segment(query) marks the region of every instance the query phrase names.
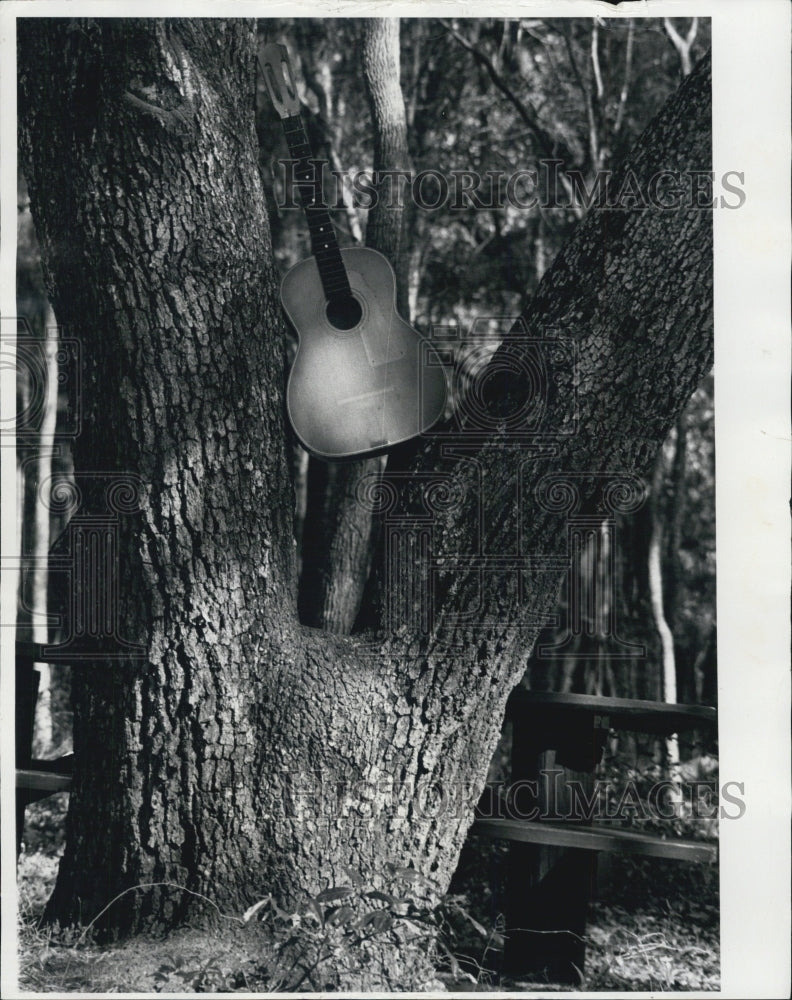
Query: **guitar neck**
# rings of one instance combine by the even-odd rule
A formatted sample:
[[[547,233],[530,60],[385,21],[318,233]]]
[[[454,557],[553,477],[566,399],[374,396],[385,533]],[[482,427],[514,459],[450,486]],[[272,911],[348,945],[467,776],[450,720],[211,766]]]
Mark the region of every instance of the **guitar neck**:
[[[351,290],[333,225],[327,208],[321,195],[321,175],[315,177],[318,166],[312,157],[312,153],[300,114],[282,118],[282,123],[289,150],[294,162],[294,175],[310,233],[312,252],[316,260],[322,285],[327,298],[332,299],[351,295]]]

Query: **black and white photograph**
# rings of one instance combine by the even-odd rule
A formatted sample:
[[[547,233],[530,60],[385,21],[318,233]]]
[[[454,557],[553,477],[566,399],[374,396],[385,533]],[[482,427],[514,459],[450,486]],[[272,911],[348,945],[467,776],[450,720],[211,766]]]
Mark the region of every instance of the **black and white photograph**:
[[[12,0],[2,12],[1,382],[3,996],[194,994],[501,995],[598,994],[787,997],[790,989],[789,519],[790,13],[784,2],[520,2],[483,12],[462,4],[116,3]]]

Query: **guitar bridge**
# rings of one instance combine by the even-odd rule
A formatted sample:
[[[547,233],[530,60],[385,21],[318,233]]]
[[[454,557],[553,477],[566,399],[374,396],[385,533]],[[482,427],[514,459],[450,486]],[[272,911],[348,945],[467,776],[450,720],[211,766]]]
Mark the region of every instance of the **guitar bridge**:
[[[363,403],[368,402],[393,391],[397,388],[393,384],[388,386],[368,391],[344,398],[339,400],[339,405],[347,405],[357,403]]]

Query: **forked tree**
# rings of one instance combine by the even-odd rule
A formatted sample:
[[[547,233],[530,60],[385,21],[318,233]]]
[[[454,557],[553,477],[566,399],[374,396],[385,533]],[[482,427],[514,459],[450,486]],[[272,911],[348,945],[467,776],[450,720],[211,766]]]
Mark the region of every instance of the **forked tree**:
[[[63,922],[90,921],[119,892],[138,883],[168,882],[206,895],[236,913],[270,891],[286,899],[347,882],[349,869],[381,886],[387,863],[415,868],[442,892],[450,882],[500,731],[505,705],[543,621],[553,609],[565,564],[568,518],[631,506],[670,427],[712,362],[712,214],[699,204],[660,209],[635,196],[660,172],[710,171],[710,76],[707,60],[698,66],[655,118],[611,182],[620,204],[589,212],[496,352],[463,421],[449,420],[385,474],[357,482],[355,496],[380,518],[383,541],[366,599],[365,628],[344,636],[304,626],[298,617],[289,430],[284,419],[284,328],[259,168],[254,116],[256,25],[245,20],[20,20],[19,24],[20,145],[51,298],[60,325],[83,342],[82,432],[74,443],[82,515],[103,517],[108,480],[136,489],[119,519],[116,574],[118,634],[141,649],[143,656],[87,661],[73,672],[75,771],[67,821],[67,841],[48,915]],[[123,932],[174,924],[200,903],[176,887],[128,893],[103,915],[102,923]]]

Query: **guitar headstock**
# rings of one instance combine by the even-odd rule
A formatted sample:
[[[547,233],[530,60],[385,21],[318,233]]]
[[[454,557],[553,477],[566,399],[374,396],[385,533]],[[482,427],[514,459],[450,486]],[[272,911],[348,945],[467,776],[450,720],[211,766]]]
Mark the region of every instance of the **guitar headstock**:
[[[262,48],[261,57],[264,79],[272,102],[279,115],[282,119],[298,115],[300,111],[300,105],[289,59],[288,51],[285,45],[277,43],[269,43]]]

